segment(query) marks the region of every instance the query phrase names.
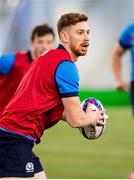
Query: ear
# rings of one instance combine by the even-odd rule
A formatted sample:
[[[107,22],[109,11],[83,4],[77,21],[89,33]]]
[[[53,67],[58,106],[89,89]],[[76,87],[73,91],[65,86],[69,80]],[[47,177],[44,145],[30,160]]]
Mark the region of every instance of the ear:
[[[65,42],[63,43],[68,43],[69,39],[69,36],[67,32],[65,31],[61,31],[60,33],[60,37],[61,41]]]

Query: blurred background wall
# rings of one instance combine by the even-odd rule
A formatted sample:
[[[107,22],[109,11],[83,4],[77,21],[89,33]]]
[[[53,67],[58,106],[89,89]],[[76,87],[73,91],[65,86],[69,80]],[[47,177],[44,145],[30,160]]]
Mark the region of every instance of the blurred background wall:
[[[0,50],[0,54],[6,53],[10,53],[19,50],[26,50],[29,46],[29,38],[32,28],[36,25],[44,22],[48,23],[56,30],[56,26],[57,20],[62,14],[70,12],[79,12],[86,13],[89,17],[89,25],[91,30],[90,39],[90,46],[88,54],[86,57],[81,57],[77,64],[80,72],[80,87],[83,89],[109,89],[114,88],[114,78],[112,73],[111,64],[111,59],[112,49],[123,27],[134,20],[134,0],[94,0],[0,0]],[[130,70],[130,62],[129,53],[124,57],[123,64],[123,75],[125,80],[129,80]],[[59,41],[57,37],[55,47]]]
[[[103,137],[94,141],[88,141],[82,137],[78,131],[70,128],[62,122],[57,125],[49,131],[46,131],[45,136],[43,137],[41,145],[37,147],[36,151],[38,156],[41,157],[42,163],[49,178],[51,179],[55,178],[60,179],[67,178],[84,179],[125,179],[134,166],[134,148],[133,137],[134,123],[130,106],[120,107],[120,105],[129,105],[129,98],[127,92],[114,92],[115,84],[111,66],[111,56],[113,47],[123,27],[134,20],[134,0],[0,0],[0,55],[4,53],[10,53],[20,50],[26,50],[29,48],[30,40],[30,34],[33,27],[38,24],[46,22],[56,30],[56,26],[57,20],[63,13],[76,12],[86,13],[89,17],[89,25],[91,30],[90,39],[90,46],[88,54],[86,57],[80,57],[80,59],[77,63],[80,74],[80,94],[82,99],[92,96],[100,99],[107,111],[109,118],[107,122],[107,127]],[[127,53],[123,59],[123,75],[126,81],[129,81],[130,69],[130,62],[129,53]],[[58,36],[57,35],[55,46],[56,48],[58,41]],[[112,107],[106,106],[107,105],[112,105]]]

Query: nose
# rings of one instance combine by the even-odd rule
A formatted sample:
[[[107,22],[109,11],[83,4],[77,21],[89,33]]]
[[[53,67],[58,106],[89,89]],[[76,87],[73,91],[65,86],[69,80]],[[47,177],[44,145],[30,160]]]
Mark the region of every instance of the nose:
[[[43,44],[41,48],[42,50],[46,50],[47,46],[46,48],[46,44]]]
[[[86,38],[84,38],[86,42],[87,40],[89,43],[89,34],[87,33],[86,32],[84,37]]]

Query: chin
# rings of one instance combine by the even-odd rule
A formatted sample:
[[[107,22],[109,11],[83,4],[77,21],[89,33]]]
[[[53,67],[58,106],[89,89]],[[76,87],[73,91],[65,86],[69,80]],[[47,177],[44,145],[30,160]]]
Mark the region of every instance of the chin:
[[[87,52],[83,52],[79,54],[82,54],[79,56],[84,56],[88,53]]]
[[[79,50],[78,52],[78,50],[74,52],[78,58],[80,56],[85,56],[87,53],[87,51],[81,51]]]
[[[84,56],[88,53],[77,53],[77,57],[82,56]]]

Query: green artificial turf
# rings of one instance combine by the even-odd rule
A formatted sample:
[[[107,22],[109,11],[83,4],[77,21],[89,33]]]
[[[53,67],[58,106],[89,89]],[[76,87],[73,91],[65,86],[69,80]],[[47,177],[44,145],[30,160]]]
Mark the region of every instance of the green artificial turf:
[[[131,115],[131,106],[122,107],[118,106],[116,107],[106,107],[109,118],[107,121],[107,126],[103,136],[96,140],[89,141],[83,137],[77,129],[73,129],[68,126],[65,122],[60,122],[52,128],[46,131],[45,131],[41,144],[37,145],[34,150],[39,157],[40,157],[48,178],[69,178],[69,179],[73,178],[82,179],[86,178],[91,179],[97,178],[108,179],[119,179],[126,178],[128,174],[134,166],[134,119]]]

